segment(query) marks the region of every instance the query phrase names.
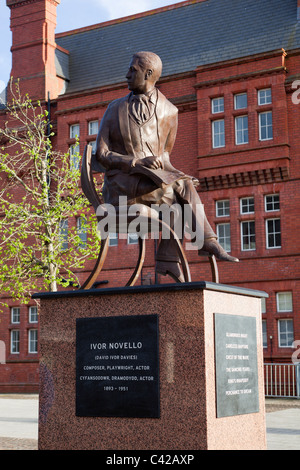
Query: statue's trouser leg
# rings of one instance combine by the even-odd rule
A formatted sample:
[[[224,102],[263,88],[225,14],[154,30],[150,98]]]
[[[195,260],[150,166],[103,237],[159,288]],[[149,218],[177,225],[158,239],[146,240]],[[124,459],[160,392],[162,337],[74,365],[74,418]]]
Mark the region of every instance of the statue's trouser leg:
[[[209,223],[205,214],[201,200],[190,178],[180,180],[163,190],[157,189],[155,185],[147,179],[141,181],[138,187],[136,202],[148,205],[155,204],[177,205],[177,209],[175,208],[170,211],[171,217],[171,227],[177,232],[178,237],[182,242],[184,234],[183,231],[185,221],[188,221],[188,230],[192,237],[191,241],[195,247],[201,249],[205,239],[217,237]],[[161,239],[156,255],[156,260],[165,261],[180,262],[175,242],[168,237]],[[182,211],[177,211],[179,205]]]

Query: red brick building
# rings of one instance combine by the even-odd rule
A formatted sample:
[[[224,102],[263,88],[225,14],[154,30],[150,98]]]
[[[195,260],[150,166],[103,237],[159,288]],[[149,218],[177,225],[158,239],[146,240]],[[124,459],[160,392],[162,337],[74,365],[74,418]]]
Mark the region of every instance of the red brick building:
[[[179,127],[176,143],[171,157],[173,165],[200,180],[199,192],[209,219],[225,249],[240,259],[240,264],[219,262],[220,282],[266,291],[269,295],[262,309],[265,362],[291,362],[293,340],[300,339],[300,244],[299,240],[300,174],[300,0],[266,0],[260,3],[253,0],[192,0],[133,16],[55,35],[56,16],[59,12],[59,0],[6,0],[11,11],[12,47],[12,76],[20,78],[21,88],[35,98],[47,101],[50,95],[51,117],[56,133],[53,143],[62,152],[73,148],[75,134],[80,134],[80,152],[86,143],[95,141],[99,123],[109,102],[128,93],[124,77],[132,55],[136,50],[151,50],[161,56],[164,65],[163,74],[157,87],[179,108]],[[2,315],[0,325],[0,339],[6,350],[5,364],[1,364],[0,391],[36,391],[38,380],[37,318],[34,306],[11,305]],[[112,245],[100,281],[107,281],[107,287],[121,286],[130,275],[137,255],[137,245],[122,239]],[[155,243],[149,239],[144,269],[139,283],[170,282],[167,278],[156,276],[154,268]],[[211,279],[208,261],[187,251],[193,281]]]

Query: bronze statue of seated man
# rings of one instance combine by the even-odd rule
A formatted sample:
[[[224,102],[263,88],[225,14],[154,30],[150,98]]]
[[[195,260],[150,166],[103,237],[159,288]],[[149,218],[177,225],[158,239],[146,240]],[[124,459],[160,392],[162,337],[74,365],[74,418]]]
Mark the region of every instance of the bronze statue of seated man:
[[[217,259],[238,262],[237,258],[230,256],[217,241],[217,237],[205,216],[199,217],[194,209],[201,201],[195,187],[195,179],[174,168],[170,162],[169,156],[173,148],[177,132],[178,118],[178,110],[155,86],[162,73],[162,63],[160,58],[152,52],[140,52],[133,55],[126,77],[130,93],[126,96],[110,103],[102,119],[97,139],[96,151],[93,164],[95,169],[99,163],[105,171],[103,191],[103,196],[105,203],[118,206],[120,196],[126,196],[128,204],[142,203],[146,205],[177,204],[190,207],[193,215],[190,229],[192,233],[200,229],[203,233],[202,243],[199,250],[215,255]],[[182,274],[180,264],[175,245],[171,240],[162,239],[159,245],[156,256],[156,271],[161,274],[171,276],[178,281],[182,281]],[[152,174],[163,169],[165,175],[170,176],[170,184],[158,185],[156,181],[145,175],[147,169],[152,169]]]

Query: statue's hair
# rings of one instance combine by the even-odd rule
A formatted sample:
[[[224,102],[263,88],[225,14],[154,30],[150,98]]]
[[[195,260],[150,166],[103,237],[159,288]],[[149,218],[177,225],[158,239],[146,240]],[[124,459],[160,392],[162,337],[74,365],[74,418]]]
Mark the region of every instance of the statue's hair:
[[[152,70],[153,74],[153,77],[157,82],[160,77],[162,73],[162,62],[159,56],[156,54],[152,52],[145,51],[141,51],[134,54],[132,58],[137,58],[141,67],[146,70],[148,69]]]

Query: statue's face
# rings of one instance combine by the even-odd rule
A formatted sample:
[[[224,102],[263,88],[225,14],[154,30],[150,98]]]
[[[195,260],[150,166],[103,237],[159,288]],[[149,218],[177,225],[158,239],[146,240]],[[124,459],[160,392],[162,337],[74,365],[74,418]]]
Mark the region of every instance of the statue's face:
[[[146,92],[147,86],[147,71],[144,70],[139,64],[139,62],[137,58],[133,58],[133,59],[130,64],[128,72],[126,76],[128,86],[129,90],[139,94],[144,93]]]

